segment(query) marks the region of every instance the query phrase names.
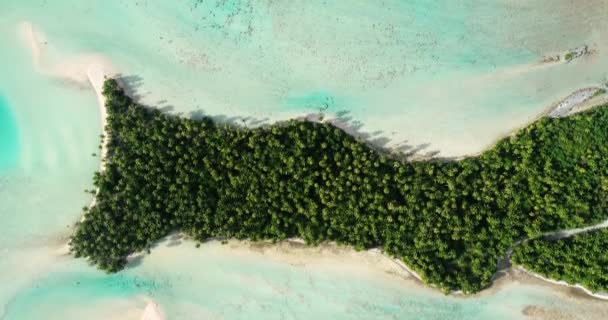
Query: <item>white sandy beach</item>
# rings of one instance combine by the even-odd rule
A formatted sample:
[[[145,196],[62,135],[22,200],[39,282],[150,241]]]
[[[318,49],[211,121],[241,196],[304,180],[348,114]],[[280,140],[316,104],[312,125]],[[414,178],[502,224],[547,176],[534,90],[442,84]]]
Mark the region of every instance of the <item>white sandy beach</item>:
[[[141,320],[162,320],[166,319],[160,307],[156,302],[152,301],[150,301],[146,306],[146,307],[141,317]]]
[[[292,242],[282,242],[274,244],[266,242],[255,242],[230,240],[226,245],[214,240],[202,244],[200,248],[194,248],[194,243],[176,234],[157,244],[150,254],[142,255],[142,269],[151,271],[168,268],[174,264],[189,261],[193,264],[204,263],[205,259],[215,259],[218,255],[228,259],[241,260],[245,265],[252,259],[256,260],[261,258],[280,264],[288,265],[304,272],[321,272],[336,276],[343,275],[357,275],[362,279],[373,279],[382,283],[388,283],[398,287],[443,294],[420,281],[406,269],[392,259],[383,255],[379,250],[356,251],[351,248],[332,244],[328,244],[312,247]],[[466,298],[487,297],[498,293],[506,288],[516,284],[537,285],[540,281],[556,290],[561,295],[568,296],[572,294],[568,286],[551,280],[546,281],[540,277],[528,277],[528,273],[516,267],[506,271],[507,276],[499,278],[487,289],[473,295],[464,296],[458,293],[450,293],[451,297]],[[588,291],[582,290],[578,297],[582,297]],[[254,280],[242,279],[247,283]],[[592,297],[602,297],[600,294]],[[578,289],[583,288],[572,286]]]
[[[111,77],[112,74],[110,65],[105,64],[90,64],[87,69],[87,77],[97,97],[100,115],[101,125],[103,138],[101,143],[100,158],[100,173],[105,170],[104,160],[107,153],[107,134],[105,130],[107,121],[106,100],[105,96],[102,94],[103,86],[106,77]]]

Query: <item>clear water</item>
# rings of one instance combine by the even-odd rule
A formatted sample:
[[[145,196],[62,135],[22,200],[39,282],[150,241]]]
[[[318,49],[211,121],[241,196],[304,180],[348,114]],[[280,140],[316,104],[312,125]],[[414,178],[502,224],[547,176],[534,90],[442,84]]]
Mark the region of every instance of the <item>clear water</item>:
[[[464,299],[443,295],[408,281],[393,277],[369,264],[364,271],[351,266],[360,264],[357,259],[316,267],[302,266],[246,251],[235,251],[211,243],[196,251],[190,244],[158,248],[140,264],[118,275],[106,276],[83,262],[61,254],[72,224],[80,219],[80,209],[92,200],[83,190],[91,187],[91,176],[99,166],[98,149],[100,125],[96,99],[87,83],[58,77],[35,66],[29,44],[19,31],[20,22],[30,21],[40,33],[41,63],[47,71],[59,65],[62,70],[102,54],[133,86],[143,102],[186,115],[194,111],[255,124],[322,111],[329,116],[337,114],[380,143],[426,146],[426,151],[438,150],[445,156],[478,152],[498,137],[532,119],[553,102],[575,90],[605,81],[608,70],[607,0],[551,1],[552,13],[547,12],[547,1],[448,1],[270,1],[255,0],[160,1],[3,0],[0,7],[0,172],[0,319],[138,319],[149,297],[159,302],[171,319],[207,318],[246,319],[300,318],[371,319],[519,319],[526,305],[537,305],[570,318],[602,318],[608,305],[572,298],[549,287],[514,282],[493,294]],[[543,58],[586,43],[598,53],[568,64],[537,65]],[[322,258],[333,262],[345,260],[343,253]]]
[[[0,93],[0,170],[6,170],[17,163],[18,156],[18,135],[16,123],[10,107],[5,98]]]

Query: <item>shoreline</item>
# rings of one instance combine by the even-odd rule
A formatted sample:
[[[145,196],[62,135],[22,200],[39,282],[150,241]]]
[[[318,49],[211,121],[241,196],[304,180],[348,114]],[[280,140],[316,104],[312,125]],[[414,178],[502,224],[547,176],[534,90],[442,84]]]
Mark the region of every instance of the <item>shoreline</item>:
[[[598,91],[603,90],[603,86],[598,86],[596,87],[591,87],[580,89],[572,93],[568,96],[556,104],[551,107],[550,111],[546,113],[546,116],[552,118],[563,118],[577,113],[585,110],[584,105],[594,97]]]
[[[579,284],[570,284],[564,281],[547,278],[541,275],[528,270],[521,266],[513,265],[506,269],[496,271],[487,287],[471,296],[474,296],[494,293],[503,286],[500,275],[503,274],[510,274],[510,270],[519,270],[526,274],[544,282],[549,285],[553,285],[581,290],[589,298],[595,298],[608,301],[608,293],[594,293],[587,288]],[[364,251],[365,253],[379,255],[396,265],[410,276],[421,286],[439,292],[438,288],[425,282],[419,274],[398,258],[392,257],[379,248],[373,248]],[[574,230],[585,230],[582,232],[577,232],[567,235],[566,237],[579,233],[583,233],[590,230],[596,230],[608,228],[608,219],[599,225],[576,229]],[[465,294],[461,290],[448,292],[449,295],[461,297],[467,297],[472,295]],[[296,238],[286,240],[285,243],[302,245],[306,246],[302,240]],[[318,245],[320,248],[329,247],[335,247],[340,246],[335,243],[326,243]],[[254,244],[258,242],[244,241],[239,241],[242,243],[249,243]],[[351,246],[342,246],[344,247],[356,252]],[[209,239],[214,242],[217,239]],[[260,242],[265,244],[267,242]]]
[[[94,91],[98,100],[98,106],[100,114],[101,130],[101,136],[99,160],[99,172],[102,173],[105,171],[105,161],[107,153],[107,138],[106,125],[107,121],[106,98],[102,93],[103,83],[107,75],[103,71],[105,66],[101,65],[91,65],[87,70],[87,77],[90,85]],[[88,206],[88,210],[94,207],[97,201],[97,194],[100,188],[96,188],[94,196]],[[81,222],[86,219],[86,213],[84,213],[79,220]]]
[[[100,65],[91,65],[87,70],[87,74],[88,80],[96,95],[98,100],[98,104],[100,115],[101,126],[101,130],[103,137],[101,140],[100,159],[100,164],[99,168],[101,174],[105,169],[105,160],[107,153],[107,137],[106,126],[107,120],[106,101],[106,97],[102,94],[103,88],[103,83],[108,73],[104,72],[104,66]]]
[[[423,286],[432,290],[437,290],[437,288],[426,283],[421,276],[399,259],[391,257],[378,248],[366,250],[367,253],[378,254],[397,266],[419,282]],[[100,109],[102,113],[102,124],[105,124],[102,131],[106,136],[105,125],[106,118],[105,99],[101,93],[101,89],[100,80],[103,85],[104,74],[99,74],[93,75],[92,68],[88,70],[91,85],[95,91],[98,97]],[[532,276],[549,284],[564,286],[581,289],[589,298],[597,298],[608,301],[608,296],[594,294],[588,289],[579,285],[570,285],[564,282],[556,280],[548,279],[524,269],[524,271]],[[549,234],[566,232],[582,230],[594,230],[608,227],[608,220],[598,225],[574,229],[555,232]],[[294,238],[285,241],[285,243],[297,245],[305,245],[302,239]],[[490,282],[487,288],[478,293],[483,294],[492,291],[491,289],[497,285],[497,281],[495,280]],[[277,245],[266,241],[256,242],[245,241],[242,243],[250,243],[254,245]],[[553,105],[535,119],[536,120],[545,116],[557,108]],[[134,253],[129,256],[129,260],[134,260],[146,255],[141,253]],[[573,104],[569,110],[572,111],[583,103],[588,102],[590,98],[583,101]],[[568,98],[579,93],[582,90],[579,90],[569,96],[557,105],[561,105],[569,100]],[[451,291],[449,295],[459,296],[463,295],[461,291]],[[588,88],[582,89],[586,92],[599,90],[599,88]],[[327,243],[318,247],[325,248],[325,246],[334,246],[337,244]],[[107,151],[102,143],[103,152],[102,153],[104,158]],[[347,246],[348,249],[357,252],[353,248]],[[94,206],[95,198],[90,206]],[[495,275],[504,271],[496,271]],[[104,166],[103,160],[100,166]],[[570,115],[570,112],[564,116]],[[179,232],[177,236],[181,237]],[[172,236],[168,234],[167,238]],[[217,239],[209,239],[213,241]]]
[[[32,23],[28,21],[23,21],[25,22],[20,23],[18,28],[19,28],[21,33],[25,40],[28,44],[32,53],[33,64],[36,69],[40,72],[40,58],[41,52],[40,43],[37,36]]]
[[[581,290],[587,295],[594,298],[606,301],[608,301],[608,293],[594,293],[587,288],[579,284],[571,284],[565,281],[561,280],[557,280],[545,277],[537,273],[531,271],[520,265],[512,267],[522,272],[535,278],[543,281],[550,284]]]
[[[101,92],[104,80],[107,75],[93,68],[101,66],[92,65],[87,71],[91,86],[97,95],[101,117],[103,139],[102,144],[100,172],[104,172],[105,164],[104,160],[107,153],[107,147],[105,143],[107,136],[105,129],[106,117],[105,98]],[[378,254],[393,263],[406,272],[415,279],[423,286],[434,290],[438,290],[434,286],[428,285],[417,272],[416,272],[399,259],[388,255],[378,248],[366,250],[367,253]],[[565,282],[557,280],[549,279],[520,267],[519,268],[524,272],[550,284],[580,289],[591,298],[596,298],[608,301],[608,295],[595,294],[588,289],[580,285],[571,285]],[[591,89],[594,92],[601,88],[586,88],[577,91],[566,98],[557,104],[550,107],[540,115],[536,117],[534,121],[546,116],[568,101],[571,96],[577,95],[582,91],[588,93]],[[565,117],[582,110],[575,110],[593,97],[590,97],[570,106]],[[594,230],[608,227],[608,220],[599,225],[574,229]],[[146,308],[146,312],[144,315],[153,313],[155,309],[158,310],[158,305],[151,301]],[[303,240],[295,238],[286,240],[287,243],[296,244],[303,244]],[[486,292],[496,285],[496,280],[490,282],[490,284],[486,289],[482,290],[479,294]],[[164,319],[160,313],[154,313],[161,318],[143,318],[141,319],[160,320]],[[450,295],[462,295],[461,291],[452,291]],[[95,204],[96,198],[94,198],[90,206],[92,208]],[[141,253],[134,253],[133,256],[136,257]],[[346,247],[349,249],[355,251],[352,247]],[[556,232],[569,232],[570,230]],[[513,134],[520,129],[518,129],[510,134]],[[331,246],[336,244],[327,243]],[[497,271],[495,275],[501,272]]]

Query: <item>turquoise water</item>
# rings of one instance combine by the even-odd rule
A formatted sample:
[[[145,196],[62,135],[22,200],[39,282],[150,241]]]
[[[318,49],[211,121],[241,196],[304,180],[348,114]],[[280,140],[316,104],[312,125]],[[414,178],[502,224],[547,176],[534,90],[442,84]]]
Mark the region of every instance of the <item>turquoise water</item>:
[[[324,112],[330,109],[333,110],[346,110],[354,107],[353,103],[349,103],[344,97],[337,97],[328,92],[319,90],[306,93],[299,95],[287,96],[284,102],[285,109],[294,109],[305,112],[307,110],[311,113],[315,113]]]
[[[0,170],[5,170],[15,164],[18,158],[18,133],[16,123],[10,107],[5,98],[0,93]]]
[[[0,2],[0,71],[0,284],[0,319],[139,319],[148,298],[157,301],[171,319],[299,319],[524,319],[523,310],[528,305],[540,306],[547,312],[531,318],[606,319],[607,305],[573,297],[553,288],[514,281],[493,293],[469,298],[448,297],[410,281],[389,275],[384,269],[343,252],[318,257],[305,251],[295,264],[248,249],[231,249],[211,243],[196,251],[191,243],[157,248],[137,265],[118,275],[106,276],[81,261],[65,255],[64,246],[83,206],[90,204],[91,177],[99,167],[98,147],[101,130],[96,98],[85,78],[88,64],[109,60],[143,102],[185,115],[195,111],[255,125],[322,111],[328,118],[337,115],[363,133],[391,145],[428,146],[425,151],[437,150],[447,156],[477,152],[504,134],[535,117],[550,104],[577,89],[605,81],[608,74],[607,1],[553,1],[550,13],[546,1],[403,0],[375,1],[274,1],[252,0],[160,1],[7,0]],[[589,45],[596,54],[567,64],[538,64],[545,57],[582,45]],[[21,27],[28,20],[36,31],[39,56],[37,60]]]

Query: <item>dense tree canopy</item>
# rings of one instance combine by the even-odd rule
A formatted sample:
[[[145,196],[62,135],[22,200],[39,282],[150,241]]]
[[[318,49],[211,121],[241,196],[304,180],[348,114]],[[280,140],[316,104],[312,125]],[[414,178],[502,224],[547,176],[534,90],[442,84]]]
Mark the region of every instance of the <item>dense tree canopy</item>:
[[[527,269],[553,279],[562,280],[572,284],[580,284],[589,289],[595,291],[608,292],[608,229],[596,231],[577,235],[556,241],[549,241],[541,239],[526,242],[514,249],[513,256],[514,262],[523,266]]]
[[[608,206],[608,107],[602,107],[564,119],[542,119],[501,141],[492,149],[479,156],[457,161],[402,162],[373,150],[330,124],[294,120],[264,128],[248,129],[220,125],[207,118],[199,121],[172,116],[135,104],[112,79],[104,84],[108,115],[106,171],[96,174],[94,181],[99,190],[96,205],[91,208],[73,236],[71,246],[76,255],[87,257],[101,268],[112,272],[123,268],[128,254],[148,248],[152,242],[177,229],[201,241],[213,236],[255,240],[300,237],[313,244],[331,240],[361,248],[379,247],[404,261],[428,282],[447,290],[477,291],[487,284],[496,269],[497,261],[518,238],[538,236],[541,232],[582,226],[605,219]]]

